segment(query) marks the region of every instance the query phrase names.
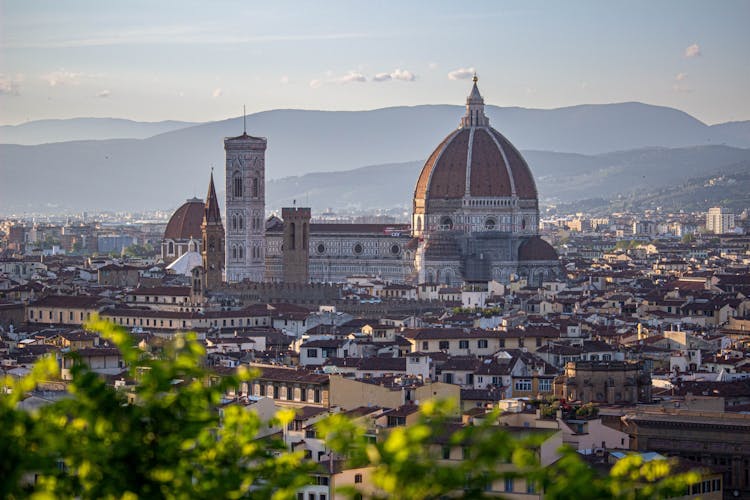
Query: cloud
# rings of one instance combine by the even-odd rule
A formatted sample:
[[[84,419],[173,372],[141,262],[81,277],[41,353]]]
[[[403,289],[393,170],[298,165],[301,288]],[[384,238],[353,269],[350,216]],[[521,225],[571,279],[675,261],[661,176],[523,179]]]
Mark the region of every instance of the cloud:
[[[50,87],[73,85],[79,85],[84,77],[88,77],[84,73],[78,72],[67,71],[63,69],[46,74],[41,77],[43,81],[46,81]]]
[[[223,89],[219,88],[215,88],[212,93],[212,97],[214,98],[218,98],[222,96],[223,94]]]
[[[377,82],[383,82],[393,80],[398,80],[411,82],[416,80],[416,75],[408,70],[396,69],[390,73],[386,72],[376,74],[372,79],[372,81]]]
[[[676,92],[686,93],[690,93],[695,90],[687,84],[688,73],[681,72],[676,74],[674,78],[674,82],[675,82],[672,86],[672,90]]]
[[[434,70],[437,69],[438,65],[437,63],[433,62],[432,62],[428,64],[428,66],[430,70]]]
[[[314,79],[309,82],[309,86],[314,89],[321,87],[322,83],[322,81],[317,79]]]
[[[413,81],[416,79],[416,75],[411,72],[407,70],[396,69],[390,74],[393,79],[405,81]]]
[[[105,89],[97,93],[96,96],[100,98],[108,98],[111,94],[110,90]]]
[[[351,71],[347,74],[335,80],[338,83],[347,84],[345,83],[360,82],[366,82],[367,78],[361,73],[357,71]]]
[[[289,83],[289,77],[285,75],[280,78],[280,83],[283,85],[285,85]]]
[[[5,95],[16,96],[20,95],[20,87],[23,80],[23,75],[18,74],[13,77],[0,74],[0,95]]]
[[[700,47],[698,44],[692,44],[685,49],[684,54],[685,57],[690,58],[700,56],[702,55]]]
[[[474,66],[469,68],[460,68],[456,70],[452,71],[448,73],[448,78],[451,80],[457,80],[468,79],[472,78],[475,72]]]

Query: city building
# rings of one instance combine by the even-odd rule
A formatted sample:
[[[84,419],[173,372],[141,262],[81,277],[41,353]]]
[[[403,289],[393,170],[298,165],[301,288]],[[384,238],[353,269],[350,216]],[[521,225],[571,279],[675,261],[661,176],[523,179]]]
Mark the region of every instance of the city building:
[[[428,158],[417,180],[414,194],[412,224],[360,224],[310,223],[311,215],[300,208],[282,210],[283,220],[273,216],[265,221],[265,154],[267,139],[246,134],[225,139],[226,172],[225,283],[235,283],[245,281],[344,282],[348,276],[366,274],[394,283],[437,283],[456,286],[469,282],[508,281],[515,276],[523,277],[531,287],[559,276],[561,271],[556,250],[539,236],[538,196],[532,172],[520,153],[504,136],[490,126],[475,79],[459,127],[445,138]],[[162,246],[162,257],[168,264],[189,250],[191,239],[203,238],[203,219],[209,203],[193,198],[179,208],[169,221]],[[289,240],[292,224],[299,239]],[[217,235],[213,253],[222,245]],[[220,218],[211,223],[218,229]],[[215,218],[218,206],[210,210]],[[207,280],[216,283],[216,276]]]
[[[466,281],[509,281],[514,274],[526,277],[531,286],[558,275],[559,267],[556,251],[539,236],[539,209],[536,185],[530,169],[520,152],[501,134],[492,127],[484,113],[484,101],[478,89],[476,75],[471,92],[466,102],[466,112],[457,129],[446,137],[428,158],[417,181],[413,204],[413,235],[419,239],[414,268],[420,282],[459,283]]]
[[[731,232],[735,226],[735,217],[733,213],[729,213],[723,207],[711,207],[706,214],[706,230],[711,233],[716,234],[723,234]]]

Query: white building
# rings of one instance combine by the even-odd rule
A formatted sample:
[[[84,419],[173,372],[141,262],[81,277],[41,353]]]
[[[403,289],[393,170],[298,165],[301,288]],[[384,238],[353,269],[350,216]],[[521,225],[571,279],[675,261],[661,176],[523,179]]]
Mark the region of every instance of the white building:
[[[706,228],[708,232],[715,234],[722,234],[732,232],[735,226],[734,214],[726,212],[722,207],[713,207],[708,210],[706,217]]]

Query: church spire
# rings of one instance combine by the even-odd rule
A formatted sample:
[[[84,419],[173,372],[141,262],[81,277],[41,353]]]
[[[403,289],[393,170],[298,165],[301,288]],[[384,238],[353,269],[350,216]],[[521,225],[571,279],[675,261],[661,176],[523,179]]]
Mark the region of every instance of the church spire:
[[[218,201],[215,189],[213,177],[213,169],[212,169],[204,211],[204,222],[211,223],[221,222],[221,217],[219,209]]]
[[[476,72],[473,77],[473,87],[466,101],[466,115],[461,119],[460,128],[480,126],[489,126],[489,120],[484,113],[484,101],[477,87],[478,78]]]

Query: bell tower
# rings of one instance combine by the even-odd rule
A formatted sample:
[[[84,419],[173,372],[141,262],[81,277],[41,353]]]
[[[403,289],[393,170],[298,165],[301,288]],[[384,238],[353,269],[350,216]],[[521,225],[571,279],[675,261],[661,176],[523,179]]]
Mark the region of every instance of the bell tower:
[[[204,289],[214,290],[220,286],[223,280],[224,260],[225,235],[213,179],[212,171],[205,204],[203,219],[201,226],[202,238],[202,246],[201,253],[204,271],[203,275]]]
[[[309,241],[311,212],[310,208],[295,207],[282,207],[282,217],[284,224],[284,231],[282,257],[283,267],[283,279],[285,283],[309,284]]]
[[[265,278],[265,153],[267,145],[266,138],[249,136],[245,131],[240,137],[225,138],[224,143],[226,154],[226,206],[225,215],[227,224],[226,231],[225,254],[226,281],[231,284],[247,280],[255,282],[263,282]]]

